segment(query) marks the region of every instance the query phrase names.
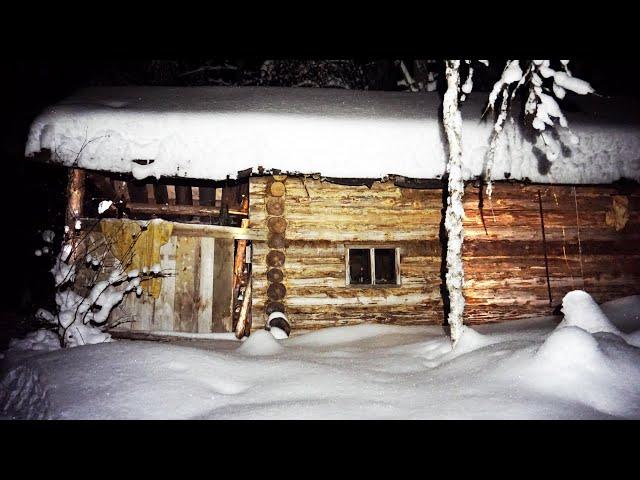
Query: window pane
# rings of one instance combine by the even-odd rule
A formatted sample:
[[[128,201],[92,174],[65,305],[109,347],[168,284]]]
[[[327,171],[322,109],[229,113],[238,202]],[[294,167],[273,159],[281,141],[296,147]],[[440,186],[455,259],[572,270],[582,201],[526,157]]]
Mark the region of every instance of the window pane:
[[[375,284],[396,284],[396,260],[395,249],[375,249]]]
[[[370,249],[349,249],[349,263],[351,284],[371,284],[371,272]]]

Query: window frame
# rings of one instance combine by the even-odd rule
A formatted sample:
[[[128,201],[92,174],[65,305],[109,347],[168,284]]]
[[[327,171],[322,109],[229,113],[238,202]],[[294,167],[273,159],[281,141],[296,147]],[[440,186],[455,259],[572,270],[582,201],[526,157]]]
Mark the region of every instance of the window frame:
[[[400,249],[397,245],[381,244],[374,245],[370,244],[344,244],[345,254],[345,286],[351,288],[397,288],[402,286],[400,262]],[[357,284],[351,283],[350,268],[350,249],[370,250],[370,264],[371,284]],[[381,284],[376,284],[375,269],[375,249],[393,249],[395,252],[395,283]]]

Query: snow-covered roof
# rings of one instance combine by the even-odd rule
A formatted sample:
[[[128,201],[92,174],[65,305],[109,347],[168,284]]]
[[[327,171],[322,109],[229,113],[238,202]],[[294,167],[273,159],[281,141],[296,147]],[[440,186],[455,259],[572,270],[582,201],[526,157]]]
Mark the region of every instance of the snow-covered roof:
[[[417,178],[440,178],[446,170],[446,142],[439,118],[440,98],[436,93],[381,92],[307,88],[245,87],[98,87],[83,90],[44,111],[32,124],[26,147],[28,157],[48,148],[53,161],[85,168],[133,174],[136,178],[170,176],[210,179],[234,178],[238,171],[250,168],[278,169],[284,172],[317,173],[330,177],[378,178],[391,174]],[[553,183],[605,183],[624,178],[640,180],[640,116],[637,104],[626,99],[580,98],[570,99],[576,108],[564,108],[570,128],[580,141],[576,146],[571,141],[569,132],[547,138],[559,152],[558,158],[549,164],[539,140],[526,138],[520,125],[507,123],[497,148],[493,179],[511,178]],[[492,125],[490,120],[480,120],[487,98],[487,93],[473,92],[463,104],[463,159],[466,178],[471,179],[482,173]],[[148,165],[140,165],[133,160],[154,160]]]

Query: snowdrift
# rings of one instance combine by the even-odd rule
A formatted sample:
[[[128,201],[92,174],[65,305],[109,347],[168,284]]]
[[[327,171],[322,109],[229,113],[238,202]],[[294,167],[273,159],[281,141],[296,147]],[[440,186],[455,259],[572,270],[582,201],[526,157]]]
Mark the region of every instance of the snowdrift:
[[[331,328],[278,341],[267,331],[257,331],[237,346],[216,339],[207,349],[147,342],[119,341],[63,350],[31,352],[9,351],[3,361],[0,388],[0,416],[7,418],[117,419],[156,418],[198,418],[235,419],[296,418],[569,419],[640,418],[640,350],[632,341],[640,330],[638,298],[630,297],[598,306],[585,291],[569,292],[563,302],[564,321],[557,325],[548,319],[528,320],[509,324],[466,327],[455,350],[440,327],[401,327],[386,325],[365,325]]]

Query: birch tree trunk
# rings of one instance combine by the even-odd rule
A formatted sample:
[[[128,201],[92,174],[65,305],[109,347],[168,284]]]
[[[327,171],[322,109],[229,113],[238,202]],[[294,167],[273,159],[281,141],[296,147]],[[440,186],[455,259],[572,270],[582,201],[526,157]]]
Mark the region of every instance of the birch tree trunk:
[[[445,227],[448,237],[446,262],[447,264],[446,283],[450,299],[450,311],[448,317],[448,322],[450,326],[452,343],[455,346],[462,332],[465,301],[463,294],[464,274],[462,260],[462,247],[464,234],[463,225],[464,210],[462,200],[464,189],[464,183],[462,175],[462,145],[461,128],[462,122],[458,102],[458,96],[460,88],[460,60],[446,60],[446,69],[447,90],[443,102],[443,122],[449,146],[449,158],[447,167],[448,175],[448,197],[445,218]]]

